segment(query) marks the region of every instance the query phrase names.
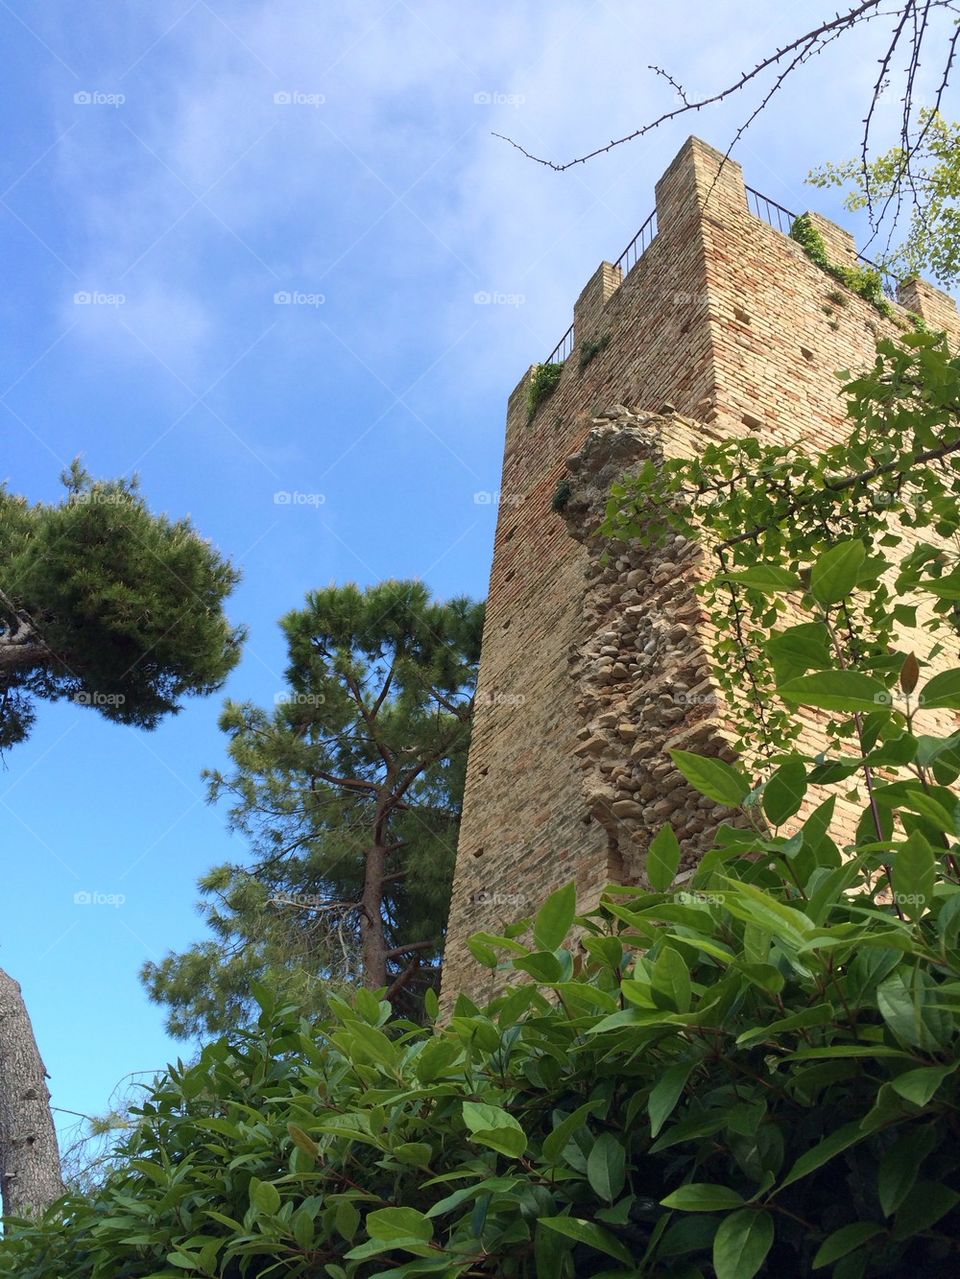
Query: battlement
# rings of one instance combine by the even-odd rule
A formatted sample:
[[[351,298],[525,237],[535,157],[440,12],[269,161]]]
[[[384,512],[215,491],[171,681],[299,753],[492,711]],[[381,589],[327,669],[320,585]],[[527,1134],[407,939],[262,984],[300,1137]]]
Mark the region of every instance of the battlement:
[[[794,215],[745,186],[740,165],[691,137],[656,185],[656,209],[618,261],[600,263],[574,305],[573,325],[551,356],[563,367],[550,394],[530,410],[531,365],[509,398],[500,506],[444,970],[444,992],[492,993],[496,980],[470,957],[465,941],[476,930],[494,931],[534,910],[550,890],[575,880],[582,906],[589,908],[608,883],[640,877],[646,844],[669,813],[682,814],[691,849],[710,836],[712,815],[703,808],[692,810],[665,751],[687,732],[723,751],[723,716],[706,725],[701,702],[676,700],[676,689],[695,690],[709,675],[709,638],[696,603],[694,554],[682,547],[657,564],[626,550],[614,565],[601,565],[590,537],[553,509],[559,483],[577,485],[591,468],[606,481],[615,477],[602,453],[607,446],[622,472],[643,455],[689,453],[706,440],[748,434],[798,447],[825,447],[843,437],[845,413],[834,371],[870,365],[878,336],[896,337],[919,318],[960,341],[960,315],[952,298],[922,280],[905,283],[886,313],[813,262],[788,234]],[[843,228],[811,212],[831,262],[863,266],[853,239]]]

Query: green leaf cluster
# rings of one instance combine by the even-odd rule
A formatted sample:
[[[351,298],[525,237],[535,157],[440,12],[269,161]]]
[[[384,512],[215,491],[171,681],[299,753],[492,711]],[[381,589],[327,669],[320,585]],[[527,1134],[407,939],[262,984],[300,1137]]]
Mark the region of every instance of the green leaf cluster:
[[[534,368],[528,388],[527,397],[528,423],[532,421],[539,407],[552,393],[558,383],[564,367],[563,362],[539,363]]]

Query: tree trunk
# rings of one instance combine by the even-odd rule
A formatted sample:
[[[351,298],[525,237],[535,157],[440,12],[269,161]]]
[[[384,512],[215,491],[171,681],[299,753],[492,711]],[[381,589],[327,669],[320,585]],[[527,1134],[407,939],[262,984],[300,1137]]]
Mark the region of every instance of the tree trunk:
[[[372,828],[372,844],[366,855],[360,917],[362,980],[365,988],[378,989],[388,985],[387,949],[382,907],[389,843],[388,830],[392,799],[392,778],[388,778],[387,784],[378,794]]]
[[[366,854],[360,927],[361,935],[361,957],[363,973],[363,985],[369,989],[378,989],[388,984],[387,963],[387,950],[382,910],[383,884],[386,868],[386,847],[379,839]]]
[[[21,1216],[42,1211],[63,1193],[59,1151],[46,1082],[47,1075],[37,1047],[30,1019],[18,983],[0,968],[0,1194],[5,1215]]]

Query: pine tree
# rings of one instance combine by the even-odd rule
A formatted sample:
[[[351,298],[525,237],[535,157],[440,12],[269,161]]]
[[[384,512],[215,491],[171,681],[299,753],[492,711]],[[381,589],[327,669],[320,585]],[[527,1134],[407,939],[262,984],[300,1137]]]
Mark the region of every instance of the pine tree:
[[[179,709],[182,697],[215,691],[238,660],[242,633],[225,619],[222,603],[238,581],[238,572],[198,535],[188,520],[173,521],[150,512],[134,481],[95,482],[76,462],[62,477],[68,492],[61,504],[33,504],[0,486],[0,751],[26,738],[34,720],[37,700],[68,700],[94,708],[112,721],[148,728]]]
[[[169,1006],[169,1028],[182,1037],[235,1025],[249,1013],[252,983],[259,978],[307,1006],[322,1007],[326,992],[342,983],[386,989],[394,1004],[413,1010],[428,985],[436,985],[452,875],[483,616],[482,606],[463,599],[435,602],[421,583],[399,581],[362,589],[352,585],[316,591],[282,622],[290,652],[286,689],[272,710],[229,702],[220,723],[228,736],[233,772],[208,774],[211,798],[229,797],[231,827],[249,839],[254,857],[251,866],[219,866],[200,882],[204,915],[216,937],[142,970],[151,997]]]

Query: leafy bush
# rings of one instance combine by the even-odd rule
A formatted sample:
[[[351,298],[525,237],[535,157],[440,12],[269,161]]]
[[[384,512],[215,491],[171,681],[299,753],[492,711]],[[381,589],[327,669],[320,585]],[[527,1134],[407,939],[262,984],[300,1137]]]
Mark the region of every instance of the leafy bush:
[[[528,423],[532,421],[541,403],[550,396],[558,382],[563,370],[563,363],[543,363],[536,365],[528,388],[527,397]]]
[[[797,217],[792,225],[790,235],[801,247],[810,260],[869,302],[887,318],[893,318],[895,313],[884,291],[882,275],[875,267],[868,265],[854,267],[832,262],[829,257],[825,241],[806,213]]]
[[[195,1066],[170,1068],[143,1104],[120,1165],[91,1198],[67,1198],[38,1223],[9,1223],[0,1252],[0,1272],[26,1279],[184,1276],[463,1276],[570,1277],[801,1275],[832,1265],[834,1275],[955,1275],[960,1244],[960,1161],[956,1140],[960,1046],[960,892],[950,845],[957,836],[957,802],[950,787],[960,772],[960,738],[917,735],[916,712],[875,698],[858,673],[827,670],[801,677],[809,702],[864,716],[866,757],[813,762],[791,753],[758,792],[732,764],[675,751],[673,760],[699,791],[755,817],[754,828],[726,824],[697,872],[679,891],[673,886],[681,849],[668,826],[655,839],[647,865],[651,891],[613,888],[569,943],[575,907],[572,885],[551,896],[529,926],[472,939],[479,962],[510,967],[519,980],[483,1011],[461,996],[449,1024],[432,1030],[389,1019],[389,1005],[362,991],[321,1027],[301,1023],[263,991],[259,1030],[207,1046]],[[874,787],[857,846],[845,860],[828,834],[835,796],[827,797],[788,838],[778,828],[797,812],[808,788],[842,783],[867,766],[891,778]],[[960,670],[928,680],[918,701],[927,708],[960,706]],[[846,550],[824,568],[812,588],[840,592],[856,557]],[[916,683],[912,662],[901,681],[907,698]]]
[[[599,339],[585,341],[581,347],[578,362],[578,369],[582,373],[594,359],[606,349],[613,335],[609,332],[605,332]]]
[[[577,918],[573,885],[551,895],[534,919],[471,940],[474,958],[509,977],[504,993],[483,1010],[461,995],[447,1024],[427,1028],[391,1018],[388,1004],[361,990],[352,1005],[333,997],[331,1019],[311,1025],[261,989],[259,1027],[207,1046],[194,1066],[170,1068],[137,1111],[139,1122],[99,1190],[60,1201],[39,1221],[8,1221],[0,1249],[0,1274],[26,1279],[175,1279],[179,1276],[479,1279],[750,1279],[830,1272],[839,1279],[914,1274],[943,1279],[960,1271],[960,865],[960,732],[944,732],[942,720],[960,709],[960,668],[929,674],[914,653],[897,649],[895,630],[916,615],[890,587],[882,547],[900,544],[891,519],[864,520],[864,538],[834,538],[870,487],[921,488],[923,504],[899,509],[898,520],[946,537],[958,527],[960,471],[926,464],[960,450],[960,363],[934,339],[915,334],[902,352],[882,344],[874,374],[847,387],[863,429],[799,483],[779,484],[784,458],[752,450],[770,485],[762,494],[748,466],[703,517],[726,566],[716,578],[752,610],[754,645],[765,628],[773,701],[829,714],[825,751],[771,750],[756,770],[676,750],[672,761],[696,790],[732,812],[694,874],[677,884],[682,849],[669,825],[650,844],[645,887],[610,888],[597,910]],[[955,643],[951,610],[960,597],[960,574],[947,540],[917,547],[900,569],[898,589],[935,598],[930,621]],[[708,482],[686,506],[677,500],[709,463],[694,459],[685,475],[658,467],[639,476],[623,517],[639,520],[642,492],[668,527],[714,497]],[[830,835],[838,796],[862,806],[854,841],[841,849]],[[722,474],[733,462],[723,450],[708,462]],[[890,379],[890,366],[917,376]]]

